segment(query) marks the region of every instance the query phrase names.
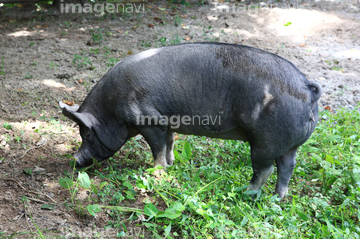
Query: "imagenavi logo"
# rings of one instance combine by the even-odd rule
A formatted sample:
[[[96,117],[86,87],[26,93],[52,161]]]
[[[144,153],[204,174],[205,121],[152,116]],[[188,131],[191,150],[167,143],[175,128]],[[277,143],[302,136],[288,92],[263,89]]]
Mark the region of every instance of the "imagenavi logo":
[[[145,13],[145,5],[146,1],[133,2],[129,3],[112,1],[114,2],[87,2],[83,4],[79,3],[67,3],[63,1],[65,0],[60,0],[60,13],[67,14],[71,13],[72,14],[90,14],[94,13],[98,17],[103,15],[106,13],[126,13],[130,14],[135,13]]]

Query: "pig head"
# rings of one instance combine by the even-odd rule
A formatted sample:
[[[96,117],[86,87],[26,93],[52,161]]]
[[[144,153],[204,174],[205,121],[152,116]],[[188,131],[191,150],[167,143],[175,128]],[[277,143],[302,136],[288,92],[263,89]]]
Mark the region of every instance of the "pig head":
[[[106,121],[98,120],[91,112],[82,112],[79,110],[79,106],[70,106],[60,101],[59,105],[62,110],[63,114],[78,124],[80,128],[80,134],[82,138],[82,144],[79,149],[79,152],[74,155],[76,162],[76,167],[83,167],[91,164],[93,158],[99,161],[110,157],[118,151],[122,145],[120,144],[126,140],[119,136],[124,135],[117,132],[126,130],[126,127],[122,127],[110,116],[106,118]],[[102,114],[106,114],[105,110]]]

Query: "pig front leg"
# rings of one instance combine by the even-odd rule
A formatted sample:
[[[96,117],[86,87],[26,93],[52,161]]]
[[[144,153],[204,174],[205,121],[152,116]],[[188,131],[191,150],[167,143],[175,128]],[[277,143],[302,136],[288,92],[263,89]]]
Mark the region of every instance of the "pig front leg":
[[[158,166],[166,167],[168,166],[166,156],[167,158],[167,140],[168,136],[167,129],[164,127],[159,127],[151,126],[149,127],[144,127],[137,130],[143,135],[143,136],[148,143],[152,151],[155,163],[155,167]]]
[[[290,150],[282,156],[276,159],[277,171],[276,193],[278,193],[281,198],[283,198],[286,194],[288,190],[288,185],[292,174],[296,164],[296,159],[295,159],[297,148],[296,146],[295,148],[294,148]]]
[[[167,167],[168,165],[167,166],[166,155],[166,144],[161,150],[156,153],[153,153],[154,157],[155,168],[157,166]]]

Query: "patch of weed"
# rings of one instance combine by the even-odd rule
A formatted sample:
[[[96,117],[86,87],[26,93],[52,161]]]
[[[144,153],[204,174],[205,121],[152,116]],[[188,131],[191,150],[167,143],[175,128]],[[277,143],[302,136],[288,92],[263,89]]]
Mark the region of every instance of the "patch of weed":
[[[93,42],[100,44],[102,44],[105,39],[104,40],[104,36],[100,28],[96,28],[98,29],[92,29],[91,32],[92,36],[91,38]],[[110,36],[110,31],[109,34]]]
[[[24,76],[24,79],[31,79],[34,77],[27,72]]]
[[[141,42],[141,46],[146,48],[150,48],[152,46],[152,42],[151,41],[143,40]]]
[[[174,23],[176,27],[181,26],[181,25],[183,21],[181,18],[177,13],[175,16],[174,22],[175,21]]]
[[[178,35],[175,35],[174,37],[173,35],[169,43],[171,45],[173,45],[180,44],[182,39],[181,37],[180,39]]]
[[[8,130],[11,130],[12,129],[12,125],[7,122],[4,122],[3,127]]]
[[[6,74],[4,70],[5,66],[4,67],[5,63],[4,60],[4,56],[1,57],[0,70],[0,75],[5,75]]]
[[[92,63],[90,59],[88,58],[90,57],[84,56],[80,56],[82,55],[75,54],[72,62],[78,69],[82,69],[87,68],[92,66]]]

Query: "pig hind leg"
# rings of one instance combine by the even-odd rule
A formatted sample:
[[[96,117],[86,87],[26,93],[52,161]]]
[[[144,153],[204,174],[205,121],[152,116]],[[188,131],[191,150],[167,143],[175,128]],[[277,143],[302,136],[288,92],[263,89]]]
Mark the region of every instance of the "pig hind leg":
[[[250,182],[249,190],[253,190],[258,191],[263,185],[267,180],[269,178],[273,171],[273,163],[274,159],[271,159],[267,158],[266,153],[262,153],[261,149],[252,148],[251,153],[251,157],[253,172],[253,176]]]
[[[143,135],[146,140],[151,148],[155,163],[155,167],[159,165],[164,167],[168,166],[166,157],[167,153],[167,132],[166,128],[158,127],[147,127],[149,128],[144,128],[138,129],[139,133]]]
[[[297,148],[296,146],[295,148],[294,148],[290,150],[282,156],[276,159],[277,170],[277,174],[276,193],[278,193],[281,198],[284,197],[287,192],[290,179],[296,164],[296,159],[295,159]]]
[[[175,158],[174,155],[173,151],[174,147],[174,133],[172,132],[167,132],[166,145],[166,161],[168,166],[170,166],[172,165]]]

